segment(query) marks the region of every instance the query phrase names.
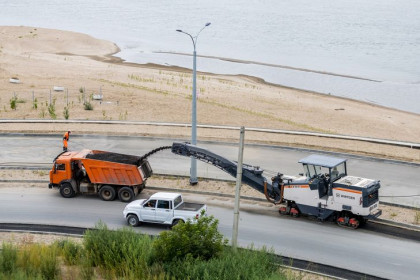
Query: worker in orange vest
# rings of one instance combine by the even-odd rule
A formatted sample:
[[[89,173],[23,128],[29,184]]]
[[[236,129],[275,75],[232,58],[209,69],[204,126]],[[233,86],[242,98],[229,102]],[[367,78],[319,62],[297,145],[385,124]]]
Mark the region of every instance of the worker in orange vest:
[[[63,150],[65,153],[68,149],[68,144],[69,138],[71,131],[68,131],[64,134],[63,139]]]

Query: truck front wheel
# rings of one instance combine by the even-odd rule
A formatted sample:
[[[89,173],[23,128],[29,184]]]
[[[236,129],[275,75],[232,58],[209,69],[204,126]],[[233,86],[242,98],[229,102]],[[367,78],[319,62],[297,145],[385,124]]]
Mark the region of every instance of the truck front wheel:
[[[130,226],[131,226],[135,227],[139,225],[140,223],[138,218],[137,215],[131,214],[129,216],[128,214],[127,221]]]
[[[107,186],[103,186],[99,191],[99,196],[105,201],[111,201],[115,199],[116,195],[115,189],[113,187],[106,185]]]
[[[129,202],[133,200],[135,195],[133,190],[131,188],[127,187],[124,187],[119,190],[118,194],[120,201],[125,202]]]
[[[75,194],[73,189],[70,183],[62,183],[60,187],[60,194],[65,198],[70,198],[74,196]]]

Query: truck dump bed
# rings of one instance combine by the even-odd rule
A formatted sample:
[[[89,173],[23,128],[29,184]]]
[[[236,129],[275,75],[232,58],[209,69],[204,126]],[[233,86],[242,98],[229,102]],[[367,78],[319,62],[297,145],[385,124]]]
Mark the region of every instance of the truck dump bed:
[[[118,163],[134,165],[139,166],[141,163],[141,158],[138,156],[128,155],[110,152],[101,151],[95,150],[92,151],[92,152],[86,155],[86,158],[105,161]]]
[[[141,161],[140,157],[96,150],[92,150],[81,154],[80,160],[82,163],[91,182],[97,184],[123,185],[128,186],[141,185],[151,174],[151,168],[147,161]]]

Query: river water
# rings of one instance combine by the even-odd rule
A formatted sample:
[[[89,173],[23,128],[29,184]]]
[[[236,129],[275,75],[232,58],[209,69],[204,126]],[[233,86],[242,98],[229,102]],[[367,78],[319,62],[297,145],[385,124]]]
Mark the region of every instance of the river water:
[[[416,0],[335,0],[236,0],[232,1],[176,0],[82,0],[6,1],[0,0],[0,25],[22,25],[67,30],[86,33],[98,38],[115,42],[122,50],[116,55],[130,62],[143,63],[154,63],[192,68],[192,58],[193,44],[188,36],[174,30],[181,29],[194,35],[208,22],[212,23],[199,34],[197,45],[197,70],[222,74],[242,74],[259,77],[269,82],[286,86],[350,98],[420,114],[420,2]]]

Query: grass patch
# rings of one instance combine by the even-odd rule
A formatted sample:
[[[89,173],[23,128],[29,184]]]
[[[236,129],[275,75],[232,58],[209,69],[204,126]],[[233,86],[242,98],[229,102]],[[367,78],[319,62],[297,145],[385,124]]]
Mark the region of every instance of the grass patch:
[[[266,249],[254,250],[254,248],[233,250],[229,247],[224,246],[220,247],[216,255],[208,251],[206,256],[189,254],[163,260],[159,257],[161,246],[166,242],[161,242],[159,246],[154,244],[162,239],[162,234],[156,238],[139,234],[128,228],[115,231],[108,230],[105,224],[99,223],[94,230],[87,231],[81,244],[66,240],[56,242],[51,245],[28,244],[17,247],[4,243],[0,252],[0,279],[151,279],[158,280],[163,279],[282,279],[292,279],[274,264],[272,251]],[[183,234],[188,232],[193,239],[201,236],[200,232],[207,231],[206,222],[214,226],[213,219],[207,219],[199,226],[189,225],[179,232]],[[204,247],[198,243],[193,246],[199,252],[204,252],[210,245],[211,240],[207,240]],[[179,246],[166,252],[175,256],[180,246]],[[173,227],[181,229],[185,223]]]
[[[420,211],[416,211],[415,213],[414,220],[414,224],[420,224]]]
[[[233,110],[251,115],[260,117],[285,123],[291,125],[302,128],[307,130],[326,133],[330,133],[332,132],[322,129],[318,128],[304,124],[281,118],[270,115],[272,114],[258,112],[234,106],[224,104],[213,101],[201,99],[198,101],[208,104],[213,105],[231,110]]]

